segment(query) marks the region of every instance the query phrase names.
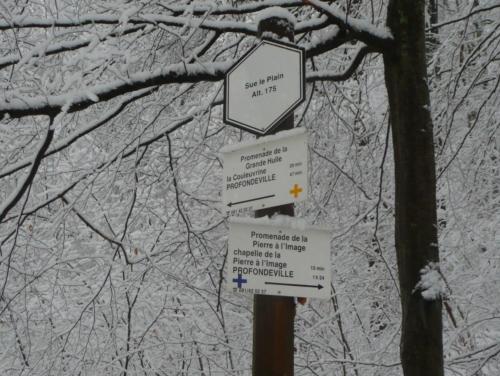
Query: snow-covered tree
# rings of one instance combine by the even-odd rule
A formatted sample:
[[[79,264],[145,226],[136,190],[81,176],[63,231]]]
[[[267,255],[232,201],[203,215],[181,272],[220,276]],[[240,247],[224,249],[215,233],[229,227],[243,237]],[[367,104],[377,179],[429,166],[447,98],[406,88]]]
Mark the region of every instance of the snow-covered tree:
[[[332,233],[332,299],[298,306],[295,325],[295,374],[300,375],[476,375],[496,375],[500,370],[500,290],[498,249],[500,244],[499,111],[500,4],[493,0],[430,1],[416,0],[298,1],[286,0],[238,1],[32,1],[4,0],[0,5],[0,372],[6,375],[115,375],[230,375],[251,373],[252,297],[225,292],[223,285],[227,232],[226,216],[220,207],[221,164],[219,148],[253,136],[222,124],[222,80],[229,67],[258,41],[258,20],[288,11],[293,17],[296,43],[307,50],[307,100],[295,113],[295,125],[307,128],[310,140],[310,198],[295,210],[310,222],[330,226]]]

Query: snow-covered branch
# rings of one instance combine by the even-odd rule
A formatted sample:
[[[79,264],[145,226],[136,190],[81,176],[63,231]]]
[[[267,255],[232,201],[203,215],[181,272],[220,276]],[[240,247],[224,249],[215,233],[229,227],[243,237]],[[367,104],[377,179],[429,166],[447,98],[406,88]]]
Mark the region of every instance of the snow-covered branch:
[[[105,231],[100,229],[97,225],[94,225],[90,219],[78,210],[75,206],[74,202],[70,203],[68,199],[62,194],[61,199],[65,204],[69,206],[70,210],[74,212],[75,214],[86,226],[105,240],[119,248],[127,263],[129,263],[129,261],[126,249],[126,245],[121,241],[114,236],[106,233]]]
[[[121,79],[105,84],[101,84],[82,90],[51,96],[23,97],[5,92],[5,100],[0,100],[0,119],[5,117],[16,118],[39,115],[56,115],[61,112],[69,113],[85,109],[96,103],[110,100],[118,96],[142,89],[160,85],[206,81],[213,82],[222,80],[226,72],[236,61],[231,60],[223,62],[199,62],[187,64],[179,63],[158,69],[152,72],[141,72],[133,74],[127,80]],[[342,33],[334,31],[314,44],[307,45],[306,56],[312,57],[337,47],[349,40]],[[353,63],[353,67],[342,75],[327,75],[320,77],[316,72],[307,77],[309,81],[326,80],[338,80],[347,79],[365,55],[376,50],[370,46],[361,50]]]
[[[191,114],[175,121],[167,126],[162,128],[149,137],[142,139],[137,145],[128,145],[123,149],[118,151],[106,161],[101,163],[89,172],[79,177],[43,202],[27,209],[22,212],[25,217],[33,214],[55,201],[60,199],[69,192],[86,179],[93,174],[97,174],[119,159],[123,160],[131,156],[136,154],[138,149],[143,149],[164,138],[167,134],[171,134],[194,120],[199,116],[209,111],[211,108],[222,105],[222,100],[215,100],[206,107],[194,112]],[[97,123],[94,123],[82,130],[71,135],[59,142],[44,155],[43,158],[58,152],[84,135],[88,133],[89,129],[97,127],[107,122],[109,116],[113,117],[116,111],[119,111],[121,106],[142,96],[148,95],[147,91],[143,91],[128,98],[122,102]],[[0,173],[1,177],[9,175],[24,167],[24,160],[17,163],[9,169],[5,169]],[[4,223],[17,217],[13,216],[4,219]],[[156,88],[149,91],[156,90]]]
[[[43,157],[46,157],[56,153],[68,147],[82,137],[97,129],[122,112],[127,106],[129,104],[152,93],[158,89],[154,86],[153,88],[140,90],[121,100],[117,105],[98,120],[79,130],[58,142],[45,153]],[[0,179],[10,175],[26,167],[31,163],[31,159],[27,158],[20,161],[6,169],[0,171]]]
[[[39,57],[43,55],[52,55],[76,50],[88,46],[95,41],[95,38],[86,38],[84,39],[80,39],[55,43],[48,46],[42,50],[35,49],[30,53],[30,57]],[[114,31],[98,38],[100,42],[102,42],[108,39],[133,33],[137,31],[142,30],[147,26],[144,25],[130,27],[124,30]],[[11,54],[4,57],[0,58],[0,69],[16,64],[23,60],[27,60],[27,56],[20,56],[17,54]]]
[[[177,83],[189,83],[203,81],[218,81],[224,78],[224,75],[234,61],[227,62],[199,63],[187,64],[179,63],[150,72],[142,72],[131,75],[128,80],[118,80],[105,84],[97,85],[91,88],[53,96],[22,97],[6,94],[7,99],[0,100],[0,119],[5,117],[16,118],[38,115],[56,115],[60,112],[70,113],[84,109],[98,102],[105,101],[130,92],[154,86]]]
[[[336,27],[327,31],[328,32],[323,33],[322,37],[313,39],[314,40],[304,46],[306,48],[308,57],[320,55],[321,54],[336,48],[352,40],[352,35],[350,35],[340,28]]]
[[[136,29],[145,27],[147,25],[156,25],[161,24],[165,26],[182,27],[191,27],[206,30],[210,30],[222,33],[237,33],[255,36],[257,35],[257,25],[238,21],[229,21],[219,20],[215,21],[203,18],[166,16],[150,14],[128,18],[126,22],[135,26]],[[123,19],[118,15],[85,15],[76,19],[62,18],[50,19],[35,17],[18,17],[8,21],[0,20],[0,30],[35,28],[51,28],[55,27],[64,28],[68,28],[79,27],[89,25],[106,25],[119,26],[123,24]],[[326,16],[314,19],[297,23],[295,32],[298,34],[320,29],[324,28],[330,24],[330,20]],[[129,33],[129,30],[115,32],[117,35]],[[67,50],[75,49],[71,44]],[[65,47],[54,46],[55,50]],[[78,45],[79,41],[74,41],[73,44]],[[0,61],[0,69],[2,62],[2,58]]]
[[[174,14],[183,14],[188,12],[194,15],[202,15],[208,13],[212,15],[238,15],[256,12],[273,6],[288,7],[297,7],[303,5],[303,0],[270,0],[266,1],[262,1],[257,3],[251,3],[238,5],[236,1],[236,6],[228,5],[221,5],[215,6],[215,4],[207,2],[209,4],[200,3],[187,7],[188,6],[170,5],[160,5],[165,9],[172,12]]]
[[[144,25],[149,24],[154,25],[161,24],[168,26],[186,27],[186,26],[209,30],[240,33],[256,35],[256,27],[252,24],[233,21],[214,21],[189,17],[183,17],[165,16],[153,14],[146,14],[126,19],[126,23],[136,25]],[[101,24],[104,25],[119,25],[124,23],[124,19],[119,15],[110,15],[91,14],[87,15],[83,15],[77,18],[63,18],[51,19],[36,17],[16,17],[8,21],[0,20],[0,30],[32,28],[52,28],[54,27],[67,28]]]
[[[367,46],[363,46],[357,53],[352,62],[350,66],[342,73],[338,73],[330,71],[318,71],[312,72],[307,75],[307,81],[311,82],[314,81],[343,81],[349,79],[360,65],[366,55],[370,53],[377,52],[377,50],[373,48]]]
[[[387,48],[393,40],[392,35],[388,29],[384,28],[378,27],[365,20],[358,19],[350,16],[334,5],[329,5],[323,1],[315,0],[304,0],[303,2],[312,6],[319,11],[327,15],[331,21],[342,29],[344,29],[353,35],[353,39],[357,39],[369,46],[377,49],[381,51]]]

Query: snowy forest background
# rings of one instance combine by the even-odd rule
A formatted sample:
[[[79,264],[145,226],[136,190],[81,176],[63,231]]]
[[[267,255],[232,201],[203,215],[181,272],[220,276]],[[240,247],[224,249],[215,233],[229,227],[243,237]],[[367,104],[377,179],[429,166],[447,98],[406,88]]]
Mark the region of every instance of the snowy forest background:
[[[363,46],[360,42],[331,43],[340,31],[325,16],[300,1],[157,1],[3,0],[0,4],[0,211],[0,279],[0,371],[1,375],[249,375],[252,346],[252,297],[225,291],[222,286],[228,231],[227,218],[220,206],[221,170],[220,147],[254,137],[222,122],[223,72],[257,42],[255,23],[260,11],[271,6],[284,6],[296,17],[296,42],[308,51],[306,101],[295,113],[295,125],[308,129],[310,154],[310,198],[296,207],[296,215],[331,229],[332,279],[331,300],[311,300],[297,307],[295,326],[295,375],[400,375],[399,344],[401,318],[394,239],[394,168],[382,58],[379,53],[368,53],[352,73],[349,68]],[[500,375],[500,220],[499,133],[500,3],[495,0],[428,1],[428,69],[437,164],[437,194],[445,367],[446,375]],[[342,0],[334,3],[343,12],[383,29],[385,23],[387,0]],[[22,192],[14,207],[6,207]]]

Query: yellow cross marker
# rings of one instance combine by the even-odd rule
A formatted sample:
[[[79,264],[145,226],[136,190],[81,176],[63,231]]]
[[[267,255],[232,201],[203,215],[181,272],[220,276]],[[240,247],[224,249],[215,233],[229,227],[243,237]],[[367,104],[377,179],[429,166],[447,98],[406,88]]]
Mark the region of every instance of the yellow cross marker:
[[[294,196],[296,199],[303,190],[298,184],[294,184],[293,188],[289,191],[290,194]]]

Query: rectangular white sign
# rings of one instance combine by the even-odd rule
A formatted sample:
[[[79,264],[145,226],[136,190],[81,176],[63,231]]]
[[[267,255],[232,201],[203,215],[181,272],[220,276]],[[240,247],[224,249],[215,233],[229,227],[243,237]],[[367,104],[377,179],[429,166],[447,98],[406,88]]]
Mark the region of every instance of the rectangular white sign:
[[[330,270],[330,233],[326,230],[309,226],[305,226],[303,220],[291,217],[279,216],[275,219],[261,218],[257,219],[232,217],[230,223],[227,262],[227,272],[226,285],[231,291],[257,294],[302,297],[330,298],[331,275]]]
[[[223,188],[222,193],[224,210],[229,214],[234,214],[240,211],[255,210],[303,201],[307,196],[307,135],[304,128],[299,128],[281,132],[274,135],[262,137],[254,141],[227,146],[221,150],[223,161]]]

